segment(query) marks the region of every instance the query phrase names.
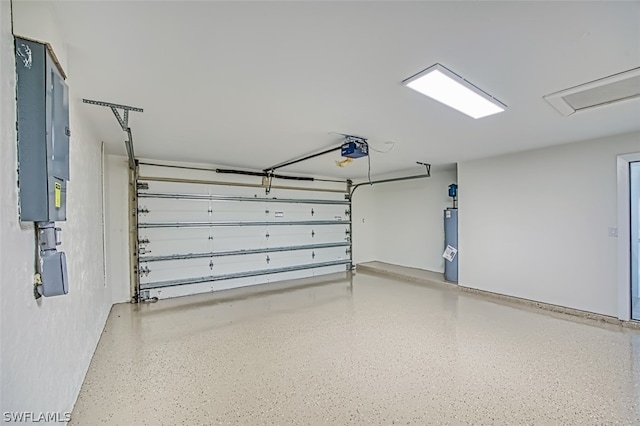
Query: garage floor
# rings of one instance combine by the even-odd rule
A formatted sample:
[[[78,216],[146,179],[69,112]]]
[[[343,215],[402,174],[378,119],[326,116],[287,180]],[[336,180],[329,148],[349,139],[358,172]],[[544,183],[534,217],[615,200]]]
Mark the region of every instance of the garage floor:
[[[307,425],[380,424],[640,424],[640,332],[550,315],[542,311],[502,304],[471,294],[464,294],[442,286],[427,286],[360,272],[351,279],[333,276],[334,281],[289,289],[280,285],[187,297],[138,306],[125,304],[114,306],[74,410],[71,424],[238,424],[303,424]]]

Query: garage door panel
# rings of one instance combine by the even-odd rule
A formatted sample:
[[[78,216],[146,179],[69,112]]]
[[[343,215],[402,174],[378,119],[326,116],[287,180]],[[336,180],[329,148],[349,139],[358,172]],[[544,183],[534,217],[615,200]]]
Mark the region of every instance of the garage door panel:
[[[254,202],[220,201],[213,201],[211,204],[211,219],[213,222],[224,221],[265,221],[266,216],[264,203]]]
[[[332,205],[302,204],[281,203],[277,204],[267,204],[264,211],[267,212],[267,220],[276,222],[279,221],[309,221],[318,220],[322,221],[331,220],[343,220],[348,221],[349,217],[347,213],[349,212],[349,207],[340,205]]]
[[[199,195],[203,196],[208,195],[233,196],[249,197],[260,198],[264,198],[264,191],[258,188],[238,186],[215,185],[199,183],[173,182],[139,179],[139,182],[143,182],[148,185],[148,189],[139,190],[138,192],[142,199],[147,194],[168,194]]]
[[[318,206],[314,206],[314,219],[319,220],[340,220],[349,221],[350,215],[349,206],[341,205],[320,205]]]
[[[140,262],[140,280],[141,284],[171,280],[178,280],[190,278],[207,276],[212,274],[212,270],[209,265],[210,259],[201,258],[199,259],[170,260],[165,261],[145,262]]]
[[[317,205],[313,207],[313,220],[349,220],[349,206],[337,205],[338,206],[330,205]]]
[[[263,203],[245,203],[203,200],[149,198],[140,203],[138,220],[142,223],[175,222],[207,222],[238,221],[240,217],[244,221],[264,221],[266,217],[265,209]]]
[[[150,198],[139,201],[138,220],[142,223],[167,222],[190,221],[205,221],[209,220],[209,202],[206,200],[183,200],[161,199]]]
[[[146,243],[140,243],[140,248],[144,248],[145,254],[157,256],[176,254],[197,253],[208,252],[210,247],[209,232],[207,229],[188,228],[148,228],[139,231],[139,240]]]
[[[344,193],[316,191],[274,189],[266,199],[263,189],[228,185],[148,181],[148,189],[139,191],[138,208],[140,250],[140,288],[150,297],[164,298],[318,275],[317,271],[345,271],[349,260],[349,203],[344,200]]]
[[[345,184],[337,185],[323,184],[321,189],[332,189],[341,192],[330,192],[322,190],[316,191],[293,189],[289,189],[273,188],[269,195],[270,198],[289,199],[315,199],[326,200],[344,203],[348,205],[348,202],[345,198]],[[262,192],[260,196],[264,196],[264,192]]]
[[[164,299],[189,295],[199,294],[216,291],[215,282],[211,281],[209,282],[193,284],[188,284],[172,287],[167,287],[148,290],[148,296],[151,298],[156,297],[159,299]]]
[[[349,225],[344,225],[336,226],[332,225],[330,226],[318,227],[314,227],[313,231],[314,231],[313,243],[320,243],[343,242],[348,241],[349,233]]]
[[[270,260],[269,267],[274,268],[281,268],[292,267],[298,265],[310,264],[314,262],[312,256],[313,250],[299,250],[297,251],[292,251],[272,253],[269,254]]]
[[[210,188],[208,185],[201,185],[189,183],[175,182],[158,181],[139,179],[139,182],[143,182],[147,187],[147,189],[143,189],[138,191],[140,199],[144,199],[145,195],[154,193],[169,194],[187,194],[208,195]]]
[[[234,279],[214,280],[199,283],[189,284],[183,284],[179,286],[164,287],[160,288],[147,290],[149,297],[157,297],[163,299],[188,295],[197,294],[243,287],[254,285],[269,283],[269,275],[261,275],[263,276],[247,277]]]
[[[211,244],[212,251],[218,252],[223,251],[260,248],[266,247],[267,241],[267,227],[216,227],[211,229],[211,233],[212,237]]]
[[[296,245],[311,244],[315,242],[312,235],[312,229],[308,226],[302,226],[290,225],[288,226],[269,226],[268,233],[269,231],[268,247],[276,247]]]
[[[338,265],[334,266],[324,267],[313,269],[313,276],[320,276],[329,274],[340,273],[345,273],[348,269],[349,268],[345,265]]]
[[[253,254],[251,255],[247,255],[229,256],[214,258],[213,261],[214,264],[213,271],[214,276],[255,271],[267,269],[269,266],[266,259],[267,254]]]
[[[277,282],[281,281],[299,279],[312,277],[314,276],[313,269],[308,269],[306,270],[293,271],[271,274],[269,277],[269,282]]]
[[[336,247],[334,248],[329,248],[319,249],[313,250],[314,257],[313,261],[316,263],[320,263],[332,261],[337,260],[345,260],[349,259],[348,247]]]
[[[268,247],[286,246],[294,244],[315,244],[337,242],[344,242],[349,235],[347,232],[350,227],[346,224],[338,225],[300,225],[278,226],[270,226],[268,232],[269,232]]]
[[[305,206],[284,204],[279,203],[277,204],[270,204],[266,206],[266,221],[275,223],[280,222],[303,221],[307,221],[314,220],[310,206],[308,210],[303,207]]]
[[[252,248],[266,247],[266,230],[254,227],[240,228],[231,228],[227,227],[215,228],[210,228],[156,228],[146,229],[140,232],[140,241],[145,241],[140,245],[145,247],[147,253],[157,256],[176,254],[219,252]]]
[[[270,278],[266,275],[261,276],[249,277],[245,278],[235,279],[222,280],[214,282],[214,290],[217,291],[237,288],[268,283]]]

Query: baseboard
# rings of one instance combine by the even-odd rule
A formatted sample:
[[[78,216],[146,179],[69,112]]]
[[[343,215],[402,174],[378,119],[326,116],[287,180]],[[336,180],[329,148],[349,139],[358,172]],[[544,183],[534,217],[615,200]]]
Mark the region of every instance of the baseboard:
[[[622,321],[617,318],[605,315],[557,305],[476,289],[459,285],[445,281],[441,273],[406,267],[380,262],[370,262],[356,265],[356,271],[361,272],[387,276],[430,286],[435,286],[449,290],[472,294],[497,303],[523,308],[529,308],[546,312],[562,318],[583,320],[591,324],[605,324],[632,329],[640,330],[640,322],[632,321]]]

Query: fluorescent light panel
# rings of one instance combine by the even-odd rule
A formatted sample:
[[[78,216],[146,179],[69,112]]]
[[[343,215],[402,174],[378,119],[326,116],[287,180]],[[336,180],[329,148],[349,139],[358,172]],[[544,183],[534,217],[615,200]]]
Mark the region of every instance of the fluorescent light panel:
[[[439,64],[436,64],[402,82],[405,86],[476,119],[502,112],[506,109],[506,105],[502,103],[456,74]]]

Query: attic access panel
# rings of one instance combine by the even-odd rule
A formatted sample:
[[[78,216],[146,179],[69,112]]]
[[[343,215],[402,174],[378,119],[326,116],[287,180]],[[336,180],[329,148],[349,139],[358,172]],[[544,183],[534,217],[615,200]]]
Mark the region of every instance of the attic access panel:
[[[568,116],[580,111],[636,98],[640,97],[640,67],[627,71],[561,91],[544,96],[545,100],[564,116]]]

